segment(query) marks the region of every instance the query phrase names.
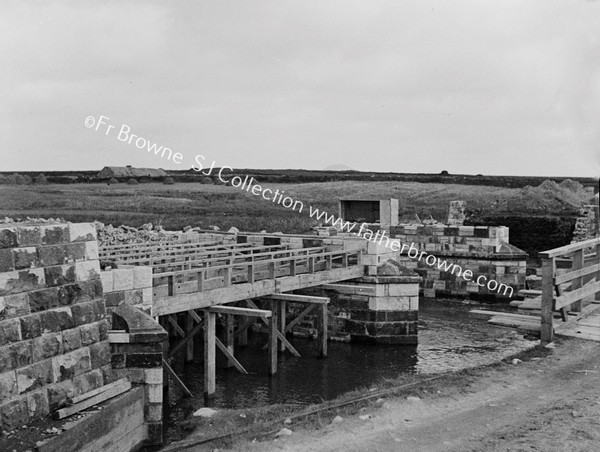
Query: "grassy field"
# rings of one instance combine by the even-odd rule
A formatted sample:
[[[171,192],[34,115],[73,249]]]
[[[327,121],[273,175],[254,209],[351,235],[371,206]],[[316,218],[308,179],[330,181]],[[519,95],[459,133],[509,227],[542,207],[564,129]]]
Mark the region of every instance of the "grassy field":
[[[124,224],[138,226],[144,223],[162,224],[166,229],[179,229],[187,225],[205,227],[216,225],[223,229],[234,226],[242,230],[261,230],[299,233],[308,230],[317,223],[308,216],[308,205],[322,209],[331,214],[337,214],[339,198],[378,199],[399,198],[402,219],[414,221],[416,213],[422,219],[430,216],[442,222],[445,218],[448,203],[453,200],[465,200],[469,211],[481,214],[501,215],[506,214],[529,215],[533,212],[552,214],[551,210],[570,211],[564,206],[532,206],[520,200],[520,189],[465,185],[441,184],[428,184],[413,182],[340,182],[272,185],[271,189],[278,189],[295,200],[302,201],[305,207],[301,214],[233,187],[182,183],[174,185],[153,184],[127,185],[83,184],[35,186],[0,186],[0,215],[16,218],[35,217],[58,217],[73,221],[99,221],[116,225]]]
[[[300,232],[307,230],[315,223],[308,215],[308,205],[336,214],[338,198],[376,199],[399,198],[402,219],[414,221],[416,214],[425,219],[430,215],[441,222],[445,219],[448,203],[453,200],[466,200],[469,212],[490,215],[574,214],[576,209],[551,199],[544,203],[536,199],[522,199],[520,189],[450,184],[427,184],[412,182],[352,182],[292,184],[278,184],[270,187],[304,203],[305,209],[302,213],[295,212],[233,187],[184,183],[173,185],[152,184],[128,185],[83,184],[35,186],[0,186],[0,215],[12,217],[59,217],[73,221],[86,221],[97,220],[116,225],[125,224],[136,227],[148,221],[175,230],[187,225],[206,227],[213,224],[225,229],[234,226],[242,230],[258,230]]]

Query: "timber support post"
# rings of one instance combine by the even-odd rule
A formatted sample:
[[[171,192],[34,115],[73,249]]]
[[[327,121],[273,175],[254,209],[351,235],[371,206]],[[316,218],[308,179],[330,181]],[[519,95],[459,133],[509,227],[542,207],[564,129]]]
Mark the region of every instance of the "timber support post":
[[[204,393],[205,405],[208,406],[212,405],[214,395],[216,391],[216,339],[215,335],[216,331],[216,314],[209,311],[204,311]]]

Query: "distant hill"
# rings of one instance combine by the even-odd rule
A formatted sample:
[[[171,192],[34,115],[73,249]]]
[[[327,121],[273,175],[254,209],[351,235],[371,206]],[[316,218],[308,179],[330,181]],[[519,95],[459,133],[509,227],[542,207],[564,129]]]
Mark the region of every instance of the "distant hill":
[[[231,176],[236,175],[242,177],[253,177],[260,182],[269,183],[307,183],[341,181],[394,181],[467,185],[490,186],[513,188],[537,187],[547,179],[560,185],[567,177],[481,175],[426,173],[365,172],[353,170],[344,165],[336,164],[335,167],[343,166],[344,170],[268,169],[254,169],[236,168],[226,174]],[[45,176],[50,183],[66,184],[75,183],[91,183],[104,182],[105,180],[98,177],[98,170],[94,171],[44,171]],[[175,182],[201,182],[206,176],[189,168],[188,170],[166,170],[167,175],[174,178]],[[589,177],[571,177],[567,185],[576,181],[590,192],[590,197],[599,191],[599,179]],[[32,180],[40,175],[40,171],[22,171],[18,174],[31,176]],[[217,176],[219,168],[215,168],[211,176],[214,183],[219,183]],[[0,172],[0,176],[10,176],[16,172]],[[139,182],[145,182],[143,177]]]
[[[333,164],[328,166],[323,169],[325,171],[354,171],[352,168],[346,165],[342,164]]]

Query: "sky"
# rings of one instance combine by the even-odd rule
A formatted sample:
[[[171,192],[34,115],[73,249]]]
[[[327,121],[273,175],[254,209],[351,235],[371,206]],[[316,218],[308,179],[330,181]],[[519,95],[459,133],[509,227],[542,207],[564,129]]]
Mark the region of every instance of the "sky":
[[[322,169],[331,165],[345,165],[356,170],[371,171],[550,176],[600,176],[600,0],[437,1],[215,0],[183,1],[0,1],[0,171],[99,170],[105,166],[161,167],[167,169],[190,169],[198,156],[234,168],[291,168]],[[182,154],[177,160],[147,150],[154,145]]]

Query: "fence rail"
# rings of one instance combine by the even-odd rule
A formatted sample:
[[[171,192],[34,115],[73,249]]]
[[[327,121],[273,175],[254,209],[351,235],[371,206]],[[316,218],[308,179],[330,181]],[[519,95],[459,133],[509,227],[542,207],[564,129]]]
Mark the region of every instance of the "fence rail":
[[[204,259],[219,258],[227,258],[242,255],[267,253],[286,250],[290,247],[286,245],[270,245],[252,246],[248,245],[240,246],[230,246],[217,245],[184,249],[177,249],[165,248],[142,250],[120,250],[116,252],[100,250],[100,258],[114,261],[123,264],[144,265],[155,266],[153,265],[181,262],[199,261]]]
[[[250,254],[246,260],[223,264],[217,264],[200,268],[176,270],[153,274],[153,289],[156,297],[171,297],[182,293],[201,292],[219,287],[226,287],[236,283],[246,282],[251,283],[262,280],[302,274],[312,274],[318,271],[324,271],[336,268],[345,268],[356,265],[360,265],[362,251],[356,250],[326,251],[322,249],[317,253],[311,253],[304,249],[288,251],[287,256],[275,257],[271,259],[255,261]]]
[[[568,311],[580,313],[586,302],[594,302],[600,293],[600,237],[568,245],[540,253],[542,260],[542,298],[541,321],[541,338],[543,342],[549,342],[553,340],[554,331],[553,318],[553,311],[560,311],[563,323],[568,321]],[[556,266],[559,261],[562,266],[565,262],[570,263],[570,267],[563,272]]]

